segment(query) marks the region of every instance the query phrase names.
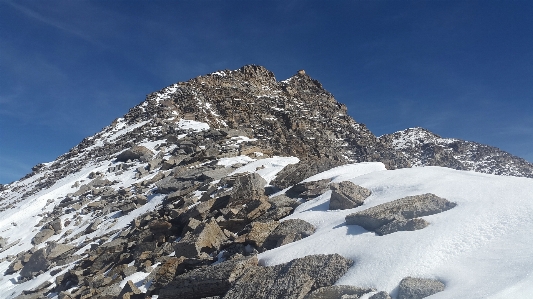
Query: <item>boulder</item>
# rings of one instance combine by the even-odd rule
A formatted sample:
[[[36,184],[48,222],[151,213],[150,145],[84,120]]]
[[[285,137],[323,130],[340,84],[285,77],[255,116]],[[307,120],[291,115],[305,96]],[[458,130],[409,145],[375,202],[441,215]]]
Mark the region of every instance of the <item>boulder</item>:
[[[425,228],[430,224],[422,218],[413,218],[415,219],[401,220],[395,220],[376,229],[375,232],[379,235],[384,235],[392,233],[399,231],[413,231]]]
[[[37,245],[42,243],[55,234],[55,231],[52,229],[43,229],[37,233],[33,238],[31,242],[32,242],[33,245]]]
[[[259,298],[284,298],[288,299],[297,298],[302,298],[310,292],[320,288],[333,285],[337,280],[345,274],[353,262],[337,254],[329,255],[313,255],[293,260],[287,263],[274,266],[264,267],[252,267],[240,278],[235,283],[229,291],[225,294],[224,299]]]
[[[138,159],[142,162],[146,162],[150,160],[153,156],[153,152],[147,148],[143,146],[134,146],[129,149],[121,153],[117,156],[116,160],[120,162],[126,162],[129,160],[134,160]]]
[[[183,238],[174,246],[176,258],[183,256],[189,258],[196,257],[202,252],[210,253],[218,249],[219,247],[227,238],[222,230],[215,221],[208,221],[210,222],[200,224],[193,232],[187,232]]]
[[[430,193],[421,195],[410,196],[379,205],[359,212],[347,215],[345,219],[348,225],[358,225],[370,231],[375,231],[381,227],[395,221],[401,221],[391,225],[393,229],[385,227],[382,232],[391,232],[395,229],[400,230],[403,228],[422,228],[426,226],[421,221],[417,220],[410,222],[400,222],[402,221],[430,215],[442,212],[451,209],[457,205],[454,203]]]
[[[420,278],[406,277],[399,283],[398,299],[421,299],[442,291],[445,289],[444,283],[434,279],[426,279]]]
[[[141,194],[137,194],[133,199],[134,202],[138,205],[143,205],[147,203],[147,197]]]
[[[213,181],[214,180],[219,180],[226,176],[230,174],[233,170],[232,168],[220,167],[222,168],[218,168],[210,170],[205,171],[201,174],[201,178],[205,180]]]
[[[215,296],[223,296],[231,287],[236,280],[249,271],[249,269],[257,265],[257,257],[236,259],[209,266],[199,268],[178,276],[170,283],[159,291],[159,299],[187,298],[190,299],[203,298]],[[252,298],[250,297],[239,297],[242,298]]]
[[[85,233],[88,234],[95,232],[98,228],[98,227],[102,221],[103,220],[99,218],[95,220],[85,229]]]
[[[230,201],[230,205],[245,204],[250,201],[256,199],[265,198],[264,192],[264,188],[267,183],[259,174],[255,173],[245,174],[237,177],[233,186],[233,190]]]
[[[328,299],[345,298],[345,295],[350,295],[354,298],[358,298],[363,295],[372,292],[376,289],[366,288],[362,288],[354,286],[348,285],[334,285],[320,288],[308,294],[304,299]]]
[[[180,266],[186,258],[182,257],[177,258],[175,257],[171,257],[159,267],[157,269],[155,273],[155,277],[150,290],[159,289],[169,284],[173,280],[177,273],[179,264]]]
[[[161,220],[154,220],[150,222],[149,227],[150,231],[154,232],[155,233],[168,231],[172,226],[172,224],[167,221]]]
[[[314,175],[347,163],[343,158],[335,159],[323,157],[325,158],[315,158],[303,159],[299,162],[295,164],[290,164],[286,166],[278,173],[276,178],[270,183],[280,189],[284,189],[288,187],[293,186],[302,181]]]
[[[17,272],[24,267],[24,266],[21,260],[20,259],[16,259],[10,264],[8,268],[5,272],[4,274],[7,275],[12,274],[16,272]]]
[[[48,259],[54,259],[58,257],[64,253],[76,248],[75,246],[67,244],[62,244],[54,242],[50,242],[46,248],[46,255]]]
[[[139,294],[143,293],[139,289],[133,282],[134,281],[129,280],[124,286],[119,295],[118,298],[125,299],[130,299],[132,295]]]
[[[27,278],[32,278],[41,271],[46,271],[50,267],[51,263],[47,258],[46,253],[46,248],[41,248],[31,255],[30,259],[28,261],[24,266],[20,272],[20,276]]]
[[[316,231],[315,227],[311,224],[303,220],[299,219],[290,219],[280,223],[272,232],[266,239],[263,244],[263,249],[268,250],[288,244],[302,239],[311,235]]]
[[[313,198],[318,196],[322,194],[328,190],[331,179],[322,179],[322,180],[307,182],[298,183],[286,191],[286,195],[292,198],[302,197],[303,198]]]
[[[62,222],[60,218],[59,218],[49,223],[50,228],[52,228],[56,234],[60,232],[61,231],[63,227],[62,226]]]
[[[329,207],[330,210],[341,210],[354,208],[359,206],[363,204],[364,200],[371,195],[371,191],[367,189],[357,185],[349,181],[344,181],[337,184],[335,183],[331,184],[330,187],[332,191]]]
[[[246,242],[251,243],[258,248],[262,247],[264,242],[273,231],[278,227],[279,223],[278,221],[270,221],[266,222],[255,222],[251,223],[251,230],[246,236]]]
[[[199,187],[202,183],[189,180],[184,181],[180,179],[178,179],[170,176],[163,179],[156,183],[157,188],[157,192],[163,194],[168,194],[173,193],[173,196],[183,196],[193,191]]]
[[[390,295],[387,292],[381,291],[371,296],[369,299],[391,299]]]

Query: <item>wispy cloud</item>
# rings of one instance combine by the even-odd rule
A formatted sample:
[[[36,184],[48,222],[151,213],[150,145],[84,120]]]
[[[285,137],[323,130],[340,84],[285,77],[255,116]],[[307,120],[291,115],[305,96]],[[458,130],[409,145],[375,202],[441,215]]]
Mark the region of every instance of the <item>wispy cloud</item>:
[[[24,14],[31,19],[39,21],[45,24],[58,29],[64,32],[75,36],[93,44],[103,48],[106,46],[99,42],[87,34],[71,25],[65,23],[57,20],[53,18],[45,16],[27,7],[15,2],[9,1],[3,1],[7,4],[18,11]]]

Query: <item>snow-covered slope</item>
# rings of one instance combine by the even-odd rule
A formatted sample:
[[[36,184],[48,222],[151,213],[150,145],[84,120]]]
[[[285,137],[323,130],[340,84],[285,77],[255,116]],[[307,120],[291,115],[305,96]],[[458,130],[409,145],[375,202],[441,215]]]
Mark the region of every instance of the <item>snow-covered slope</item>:
[[[272,73],[260,66],[246,66],[238,70],[219,72],[178,83],[150,95],[126,114],[52,162],[37,165],[28,176],[0,188],[0,298],[96,298],[107,295],[115,297],[133,285],[148,298],[156,298],[162,289],[172,290],[172,279],[198,269],[258,254],[260,265],[275,265],[315,253],[338,253],[356,262],[337,283],[378,289],[397,296],[399,281],[408,276],[437,279],[445,283],[445,289],[431,298],[530,298],[533,293],[531,273],[533,261],[533,179],[482,174],[478,172],[523,176],[531,175],[531,164],[490,147],[453,139],[445,139],[419,127],[376,138],[364,125],[356,123],[322,86],[303,72],[285,81],[276,81]],[[400,231],[381,236],[355,225],[346,225],[347,215],[408,196],[432,193],[457,204],[453,209],[423,218],[431,224],[415,231]],[[345,210],[328,210],[331,196],[329,178],[335,182],[350,181],[373,192],[362,206]],[[273,246],[260,245],[283,221],[295,218],[306,220],[298,229],[317,228],[313,235],[303,239],[287,235]],[[275,197],[305,178],[304,182],[321,181],[302,198]],[[349,164],[329,169],[349,162],[382,161]],[[427,165],[445,166],[463,170],[455,170]],[[410,165],[420,167],[389,170]]]
[[[423,128],[418,127],[407,129],[378,137],[381,141],[399,151],[409,160],[414,167],[421,166],[443,166],[461,170],[472,170],[477,172],[510,176],[514,176],[533,177],[533,165],[525,160],[491,146],[480,144],[475,142],[467,141],[451,138],[444,138]]]
[[[355,261],[348,273],[336,284],[370,287],[389,292],[394,296],[401,279],[408,276],[439,279],[446,284],[445,290],[429,298],[531,298],[533,294],[533,214],[533,180],[528,178],[504,177],[438,167],[425,167],[395,170],[386,170],[376,162],[373,171],[368,174],[369,164],[361,164],[342,166],[318,175],[306,181],[330,178],[335,182],[349,180],[372,191],[371,195],[362,206],[353,209],[337,211],[328,210],[330,191],[317,198],[300,205],[289,218],[300,218],[317,226],[317,231],[309,237],[297,242],[263,253],[259,256],[262,263],[266,265],[278,264],[311,254],[328,253],[338,253]],[[457,207],[442,213],[424,217],[430,224],[427,228],[415,231],[404,231],[381,236],[355,225],[346,225],[345,216],[401,197],[431,193],[457,203]]]

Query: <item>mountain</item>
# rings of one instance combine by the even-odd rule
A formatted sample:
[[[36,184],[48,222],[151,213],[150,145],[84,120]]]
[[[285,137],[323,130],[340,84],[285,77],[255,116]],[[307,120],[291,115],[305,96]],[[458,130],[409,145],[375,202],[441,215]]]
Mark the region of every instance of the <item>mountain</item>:
[[[153,93],[129,112],[52,162],[36,165],[26,177],[0,188],[0,293],[3,298],[337,298],[415,298],[432,295],[436,298],[522,298],[530,292],[533,245],[529,233],[533,227],[532,164],[486,145],[440,137],[420,127],[378,137],[348,115],[347,108],[302,70],[287,80],[277,81],[273,73],[261,66],[249,65],[233,71],[224,70],[180,82]]]
[[[483,173],[487,173],[500,175],[524,177],[533,177],[533,165],[525,160],[493,147],[473,142],[450,138],[443,138],[423,128],[411,128],[379,137],[380,141],[400,152],[409,160],[412,166],[440,166],[447,167],[459,170],[469,170]]]

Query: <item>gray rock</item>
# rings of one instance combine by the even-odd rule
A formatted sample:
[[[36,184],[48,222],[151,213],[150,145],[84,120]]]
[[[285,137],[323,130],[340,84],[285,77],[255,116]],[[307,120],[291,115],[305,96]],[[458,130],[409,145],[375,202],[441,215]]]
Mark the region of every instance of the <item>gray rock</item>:
[[[239,203],[245,203],[252,200],[264,197],[264,188],[267,183],[259,174],[255,173],[245,174],[237,177],[233,187],[233,193],[230,200],[230,203],[238,204]]]
[[[30,259],[28,261],[24,266],[20,272],[20,275],[23,277],[31,278],[35,275],[41,271],[46,271],[50,267],[51,263],[46,256],[46,248],[41,248],[31,255]]]
[[[188,180],[186,181],[169,176],[163,179],[156,183],[158,193],[165,194],[176,192],[175,196],[182,196],[189,193],[193,191],[201,185],[201,183]]]
[[[75,248],[75,246],[67,244],[62,244],[54,242],[50,242],[46,248],[46,255],[48,259],[54,259],[58,257],[64,253],[71,250]]]
[[[62,223],[60,218],[58,218],[50,223],[50,227],[54,230],[56,234],[60,232],[62,229]]]
[[[369,299],[391,299],[390,295],[387,292],[381,291],[371,296]]]
[[[33,237],[32,242],[33,245],[37,245],[42,243],[55,234],[55,231],[52,229],[43,229],[40,231]]]
[[[139,194],[135,196],[133,200],[137,205],[143,205],[147,203],[147,197],[141,194]]]
[[[284,189],[288,187],[293,186],[302,181],[314,175],[332,168],[343,165],[348,162],[343,159],[318,158],[320,159],[304,159],[300,160],[297,164],[290,164],[286,166],[278,173],[276,178],[270,183],[280,189]]]
[[[324,179],[322,180],[307,182],[298,183],[286,191],[287,196],[294,198],[298,197],[307,198],[311,198],[316,197],[322,194],[328,190],[331,179]]]
[[[4,274],[7,275],[17,272],[23,268],[24,266],[21,260],[20,259],[16,259],[10,264],[8,268],[5,272]]]
[[[311,235],[316,231],[315,227],[311,224],[303,220],[299,219],[290,219],[280,223],[274,230],[266,239],[263,244],[263,248],[267,250],[282,246],[286,244],[294,242],[302,239],[307,237]]]
[[[122,162],[126,162],[129,160],[134,160],[138,159],[142,162],[146,162],[150,160],[153,156],[153,152],[147,148],[143,146],[134,146],[129,149],[121,153],[117,156],[116,160]]]
[[[120,210],[121,210],[123,214],[127,214],[136,209],[137,207],[135,203],[131,202],[125,204],[120,206]]]
[[[268,267],[254,267],[250,269],[239,279],[236,282],[223,298],[226,299],[239,299],[243,298],[282,299],[302,298],[310,292],[319,288],[333,285],[339,278],[345,274],[353,262],[337,254],[330,255],[314,255],[296,259],[284,264]]]
[[[199,268],[178,276],[170,283],[159,291],[159,299],[189,298],[190,299],[202,298],[214,296],[223,296],[231,287],[234,282],[243,275],[251,268],[257,265],[257,257],[226,261],[216,265]]]
[[[375,289],[367,288],[362,288],[354,286],[348,285],[334,285],[320,288],[307,295],[304,299],[332,299],[345,298],[345,295],[350,295],[354,298],[358,298],[363,295],[367,293],[375,291]]]
[[[213,180],[219,180],[231,173],[234,170],[231,168],[221,167],[223,168],[219,168],[211,170],[204,171],[201,175],[201,178],[212,181]]]
[[[406,220],[438,213],[448,210],[456,206],[456,204],[433,194],[429,193],[415,196],[410,196],[380,205],[355,213],[346,216],[346,223],[349,225],[358,225],[368,230],[373,231],[396,220]],[[404,227],[417,227],[413,224],[421,225],[416,221]],[[397,225],[396,227],[402,227]]]
[[[444,291],[445,285],[441,282],[437,280],[431,279],[416,278],[410,277],[406,277],[399,283],[398,299],[419,299],[424,298],[439,292]]]
[[[285,207],[295,208],[301,204],[301,203],[296,200],[295,200],[284,195],[280,195],[273,197],[268,200],[271,204],[278,208]]]
[[[174,245],[175,253],[176,257],[180,257],[183,256],[189,258],[196,257],[202,252],[210,253],[219,248],[219,247],[227,238],[222,230],[215,221],[208,221],[210,222],[200,224],[193,232],[188,232],[179,242]]]
[[[103,220],[99,218],[95,220],[94,219],[93,223],[92,223],[85,229],[85,233],[89,234],[96,231],[98,228],[98,227],[102,221]]]
[[[3,249],[1,248],[6,247],[7,243],[7,239],[5,239],[2,237],[0,237],[0,249]]]
[[[156,289],[160,290],[159,289],[169,284],[173,280],[176,275],[182,273],[177,273],[179,265],[182,264],[185,259],[184,257],[177,258],[175,257],[170,257],[169,259],[160,266],[159,266],[155,272],[155,277],[153,282],[148,291],[152,291]]]
[[[371,191],[367,189],[357,185],[349,181],[344,181],[336,185],[335,183],[330,185],[332,191],[329,208],[331,210],[341,210],[354,208],[359,206],[363,204],[364,200],[371,195]]]
[[[264,242],[273,231],[278,227],[279,223],[278,221],[269,221],[267,222],[255,222],[251,223],[251,228],[250,232],[246,236],[246,242],[252,244],[258,248],[262,247]]]
[[[415,219],[401,220],[395,220],[376,229],[375,232],[379,235],[384,235],[393,233],[399,231],[413,231],[425,228],[430,224],[422,218],[413,218]]]

